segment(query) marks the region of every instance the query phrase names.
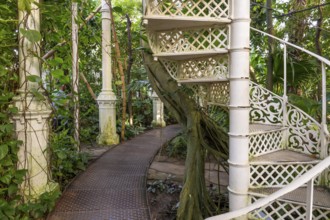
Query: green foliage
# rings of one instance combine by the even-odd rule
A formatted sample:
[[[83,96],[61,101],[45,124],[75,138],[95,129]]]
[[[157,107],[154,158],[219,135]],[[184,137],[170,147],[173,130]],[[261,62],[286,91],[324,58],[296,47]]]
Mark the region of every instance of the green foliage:
[[[85,170],[88,160],[87,154],[77,152],[77,150],[74,146],[74,141],[72,137],[68,135],[68,130],[64,130],[57,133],[53,133],[51,137],[51,145],[50,143],[52,153],[51,160],[51,167],[54,181],[60,184],[61,188],[64,188],[71,180],[74,177],[81,171]]]
[[[166,149],[166,154],[170,157],[178,158],[182,158],[182,159],[186,158],[187,152],[187,136],[184,134],[180,134],[171,140],[167,145],[165,151]]]
[[[174,183],[171,181],[172,177],[170,174],[166,179],[167,180],[157,180],[151,183],[147,184],[147,192],[150,192],[155,194],[158,193],[162,193],[164,192],[168,194],[180,193],[182,189],[182,186]]]
[[[132,138],[144,132],[146,128],[145,127],[137,126],[126,125],[125,130],[126,128],[125,133],[125,137],[128,139]],[[120,129],[120,126],[119,127]]]
[[[278,37],[286,40],[316,53],[321,52],[321,55],[328,58],[330,54],[328,48],[330,44],[329,37],[330,32],[328,31],[330,23],[329,15],[330,13],[330,6],[324,6],[320,8],[312,6],[323,3],[320,1],[299,1],[291,0],[289,1],[273,2],[273,16],[274,34]],[[314,58],[289,46],[287,48],[287,89],[290,94],[290,102],[296,105],[318,120],[320,117],[319,103],[321,96],[321,88],[320,84],[321,78],[321,74],[320,63]],[[256,79],[259,84],[265,84],[267,70],[266,65],[268,53],[267,37],[252,31],[251,34],[251,66]],[[283,94],[284,67],[283,52],[283,46],[276,41],[273,46],[274,62],[274,72],[273,76],[274,92],[280,95]],[[252,26],[263,31],[267,31],[265,0],[253,0],[251,10]],[[320,31],[319,43],[321,51],[317,51],[317,31]],[[317,22],[322,17],[322,28],[317,28]],[[330,80],[328,75],[327,79],[328,85]]]
[[[289,102],[296,106],[305,112],[309,115],[317,119],[319,119],[321,116],[321,104],[315,100],[304,97],[299,96],[294,94],[289,94]]]
[[[208,110],[209,117],[213,120],[218,124],[222,126],[223,129],[227,132],[229,132],[229,114],[228,109],[220,106],[210,106]]]
[[[41,39],[41,35],[39,31],[35,30],[26,30],[22,28],[20,28],[20,32],[23,36],[24,37],[32,43],[36,43],[40,41]]]

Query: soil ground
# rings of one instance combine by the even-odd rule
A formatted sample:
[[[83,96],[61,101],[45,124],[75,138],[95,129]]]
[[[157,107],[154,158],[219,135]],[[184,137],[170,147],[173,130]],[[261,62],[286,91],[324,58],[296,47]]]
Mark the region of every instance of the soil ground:
[[[185,161],[184,159],[172,158],[161,155],[156,155],[148,171],[148,176],[147,197],[150,208],[151,220],[175,220],[177,207],[179,201],[180,191],[184,177],[184,165]],[[226,197],[228,182],[228,176],[225,171],[214,162],[208,162],[205,166],[205,178],[210,190],[215,192],[215,197],[219,197],[217,195],[219,185],[218,184],[220,179],[220,189],[224,196],[219,200],[223,201],[221,205],[226,209],[227,205]]]

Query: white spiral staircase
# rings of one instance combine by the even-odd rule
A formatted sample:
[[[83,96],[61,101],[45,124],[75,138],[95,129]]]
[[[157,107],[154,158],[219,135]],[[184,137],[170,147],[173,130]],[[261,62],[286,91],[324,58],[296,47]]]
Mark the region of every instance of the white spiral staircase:
[[[281,97],[250,81],[250,98],[249,102],[250,122],[248,138],[249,142],[249,184],[248,199],[251,204],[261,198],[270,198],[269,195],[288,185],[299,184],[299,188],[293,191],[288,189],[288,193],[274,200],[268,201],[264,204],[246,212],[241,212],[235,216],[246,214],[243,218],[258,219],[312,219],[325,220],[330,219],[330,173],[328,168],[330,163],[324,160],[322,168],[316,167],[315,175],[307,181],[307,189],[305,182],[293,181],[303,177],[323,159],[329,157],[328,136],[326,125],[326,114],[321,124],[298,108],[288,103],[286,93],[286,80],[284,80],[284,95]],[[230,102],[230,85],[237,85],[230,73],[230,34],[234,34],[232,30],[232,22],[230,15],[234,1],[222,0],[145,0],[145,14],[143,22],[146,28],[150,46],[154,57],[163,63],[169,74],[179,83],[191,87],[195,92],[195,97],[201,106],[205,107],[215,105],[226,107]],[[283,46],[286,58],[286,47],[292,45],[280,40]],[[323,75],[325,75],[325,65],[328,61],[322,58],[323,66]],[[231,217],[212,217],[216,219],[231,219]],[[237,3],[235,7],[241,7]]]

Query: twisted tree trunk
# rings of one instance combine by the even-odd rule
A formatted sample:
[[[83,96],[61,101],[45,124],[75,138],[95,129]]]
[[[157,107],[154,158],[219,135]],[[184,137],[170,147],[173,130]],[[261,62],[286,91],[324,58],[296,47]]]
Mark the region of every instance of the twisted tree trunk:
[[[187,154],[184,186],[180,196],[180,204],[177,216],[177,220],[198,219],[202,219],[215,213],[217,208],[209,196],[205,182],[204,172],[205,156],[209,153],[225,162],[228,158],[228,136],[224,129],[218,125],[205,114],[191,97],[190,98],[183,86],[179,87],[176,81],[172,79],[160,62],[155,62],[151,55],[145,54],[144,58],[149,79],[154,89],[164,104],[184,127],[187,135]]]

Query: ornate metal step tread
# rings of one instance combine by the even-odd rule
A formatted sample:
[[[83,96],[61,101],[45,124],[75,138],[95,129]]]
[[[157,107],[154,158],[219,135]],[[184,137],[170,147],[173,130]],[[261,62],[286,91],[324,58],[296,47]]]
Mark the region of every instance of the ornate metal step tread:
[[[276,125],[262,124],[254,123],[249,125],[251,126],[249,127],[250,131],[250,135],[253,135],[267,133],[277,131],[285,130],[287,128],[280,125]]]
[[[319,162],[318,158],[313,157],[313,156],[302,153],[289,150],[282,150],[278,151],[269,153],[256,157],[251,160],[251,165],[264,164],[315,164]]]
[[[221,25],[221,24],[225,25],[230,24],[231,20],[227,18],[220,18],[198,17],[176,16],[158,16],[150,15],[148,16],[144,16],[143,19],[143,24],[146,28],[147,29],[151,31],[165,31],[175,29],[185,29],[199,27],[209,27],[215,25]]]
[[[326,208],[330,210],[330,189],[328,189],[321,187],[315,187],[314,190],[314,206],[319,207]],[[306,187],[301,187],[286,195],[285,195],[279,199],[299,203],[306,204],[306,200],[307,196],[306,191]],[[250,195],[260,197],[265,197],[275,192],[281,188],[257,188],[255,189],[250,189]]]
[[[217,49],[209,50],[196,51],[190,52],[166,53],[162,53],[154,54],[152,55],[156,58],[165,58],[169,60],[173,60],[177,61],[184,60],[195,59],[200,58],[213,56],[217,55],[226,54],[228,53],[228,49],[220,48]]]
[[[180,80],[178,78],[177,82],[182,84],[197,83],[201,84],[204,83],[210,83],[227,82],[228,80],[228,78],[198,78],[194,79],[190,79]]]

